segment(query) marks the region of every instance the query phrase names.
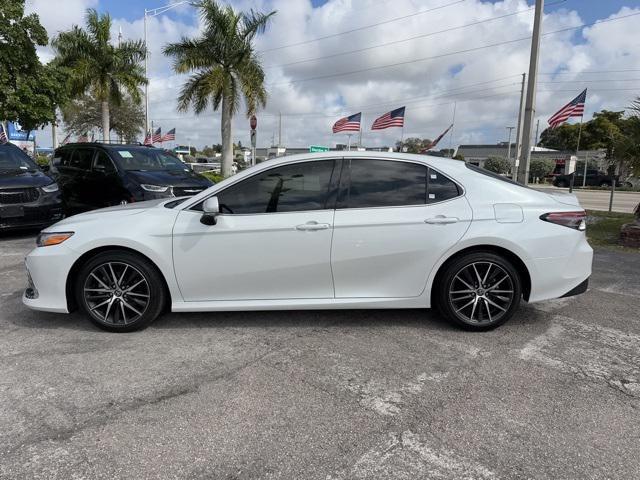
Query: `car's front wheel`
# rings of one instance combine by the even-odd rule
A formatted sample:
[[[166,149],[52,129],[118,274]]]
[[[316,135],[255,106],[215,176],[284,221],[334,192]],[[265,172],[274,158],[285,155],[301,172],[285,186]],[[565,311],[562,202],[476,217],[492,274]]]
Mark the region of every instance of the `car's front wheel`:
[[[77,302],[93,323],[105,330],[116,332],[128,332],[144,328],[156,319],[162,312],[166,297],[164,285],[158,271],[148,260],[136,254],[124,251],[105,251],[93,257],[82,266],[76,279],[75,289]]]
[[[465,329],[480,331],[494,328],[504,323],[511,318],[518,307],[522,292],[521,282],[518,272],[506,258],[491,252],[476,252],[461,256],[446,266],[437,286],[436,302],[439,309],[446,318]]]

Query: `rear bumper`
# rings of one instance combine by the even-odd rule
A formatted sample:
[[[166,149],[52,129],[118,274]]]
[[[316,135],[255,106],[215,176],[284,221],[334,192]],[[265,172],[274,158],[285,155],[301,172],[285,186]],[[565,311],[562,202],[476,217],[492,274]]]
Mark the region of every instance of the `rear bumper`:
[[[562,296],[561,298],[571,297],[574,296],[584,293],[588,290],[589,278],[587,278],[587,279],[563,295]]]

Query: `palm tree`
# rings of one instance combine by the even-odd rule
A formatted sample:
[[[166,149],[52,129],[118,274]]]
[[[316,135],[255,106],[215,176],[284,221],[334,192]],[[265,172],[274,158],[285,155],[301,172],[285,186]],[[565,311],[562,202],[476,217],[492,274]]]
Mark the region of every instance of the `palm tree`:
[[[265,107],[267,95],[264,84],[264,72],[252,44],[255,35],[264,31],[269,20],[275,11],[268,14],[256,12],[235,12],[231,6],[221,7],[213,0],[202,0],[198,5],[204,29],[202,35],[193,39],[183,37],[179,42],[165,45],[164,54],[173,58],[173,69],[177,73],[193,72],[181,90],[178,100],[178,109],[186,112],[191,106],[196,114],[200,114],[211,104],[214,110],[222,109],[221,127],[222,147],[222,173],[225,177],[230,175],[233,157],[232,128],[231,124],[233,116],[238,110],[241,95],[244,99],[248,116],[254,114],[258,106]]]
[[[88,93],[101,102],[102,127],[104,140],[109,140],[110,124],[110,104],[121,105],[125,91],[137,105],[141,102],[140,86],[148,83],[141,64],[146,54],[146,46],[142,40],[121,42],[116,46],[110,43],[111,37],[111,19],[109,14],[100,15],[93,8],[86,11],[86,30],[75,25],[69,31],[61,33],[51,41],[57,56],[56,62],[71,71],[70,88],[72,94],[77,95]]]

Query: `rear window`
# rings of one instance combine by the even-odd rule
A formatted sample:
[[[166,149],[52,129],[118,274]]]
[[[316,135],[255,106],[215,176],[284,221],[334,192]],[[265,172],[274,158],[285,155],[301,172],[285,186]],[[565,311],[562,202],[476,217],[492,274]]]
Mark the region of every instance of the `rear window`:
[[[143,147],[131,148],[124,147],[122,148],[115,148],[112,156],[117,163],[125,170],[132,171],[150,171],[173,170],[189,171],[189,168],[180,159],[161,150]]]
[[[465,163],[466,167],[473,171],[495,179],[503,181],[510,184],[519,186],[523,188],[530,188],[517,182],[511,179],[482,168],[475,165],[469,163]]]

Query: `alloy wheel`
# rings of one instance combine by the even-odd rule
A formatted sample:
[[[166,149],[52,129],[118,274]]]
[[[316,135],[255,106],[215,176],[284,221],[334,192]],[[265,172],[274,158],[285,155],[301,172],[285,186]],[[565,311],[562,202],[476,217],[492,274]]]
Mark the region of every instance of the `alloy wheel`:
[[[87,276],[83,288],[84,299],[90,314],[99,321],[108,325],[126,325],[136,322],[146,311],[150,302],[150,290],[148,281],[138,269],[128,263],[117,261],[100,264],[91,270]]]
[[[488,261],[477,261],[469,264],[461,268],[454,276],[449,287],[448,298],[454,314],[463,322],[476,325],[491,324],[499,321],[508,312],[514,301],[515,297],[514,281],[509,273],[502,267],[496,263]]]

